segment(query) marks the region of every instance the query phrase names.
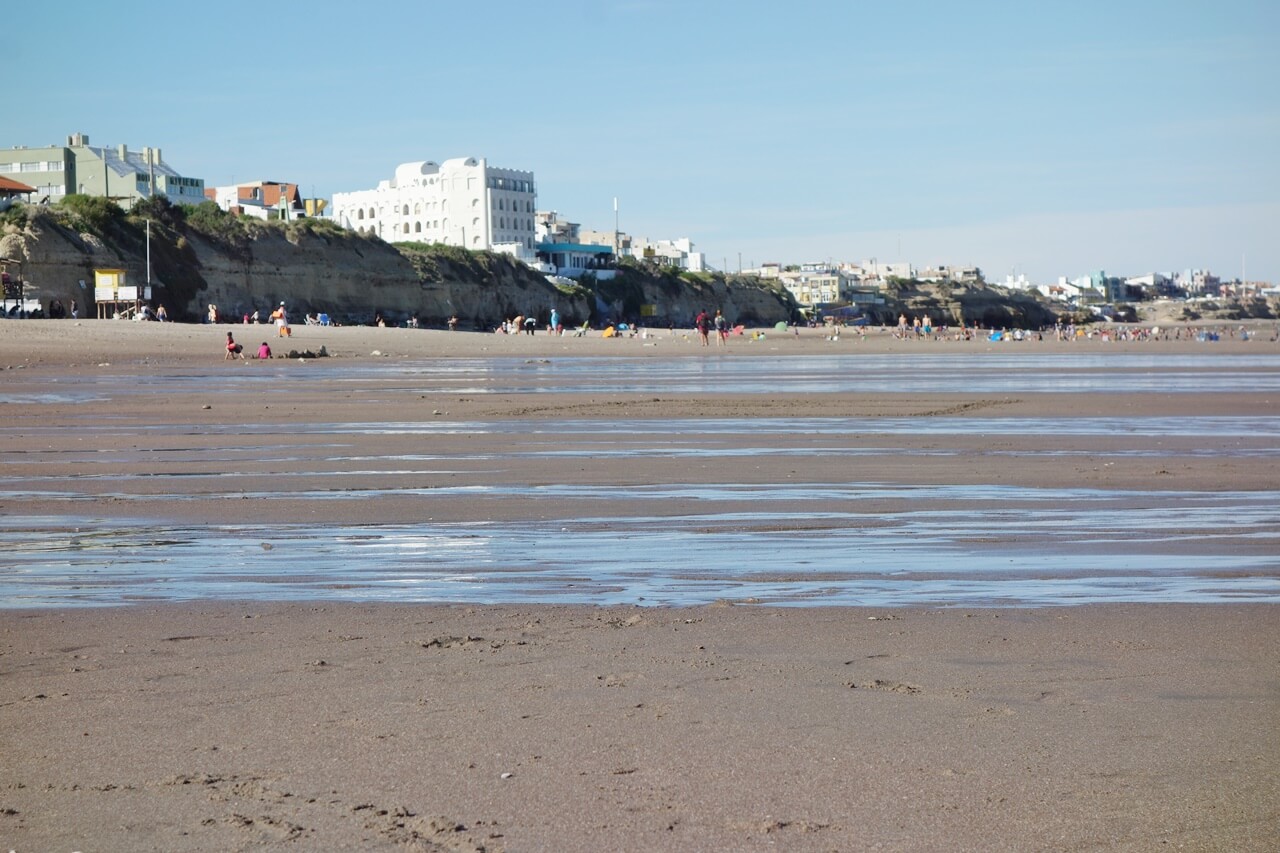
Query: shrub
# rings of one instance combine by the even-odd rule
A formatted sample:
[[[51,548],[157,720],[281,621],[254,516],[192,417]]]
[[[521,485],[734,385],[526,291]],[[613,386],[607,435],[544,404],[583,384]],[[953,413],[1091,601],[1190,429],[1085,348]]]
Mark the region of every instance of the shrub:
[[[104,235],[115,225],[123,224],[125,217],[123,210],[114,202],[104,197],[75,194],[70,194],[63,197],[57,206],[58,213],[65,224],[77,231]]]

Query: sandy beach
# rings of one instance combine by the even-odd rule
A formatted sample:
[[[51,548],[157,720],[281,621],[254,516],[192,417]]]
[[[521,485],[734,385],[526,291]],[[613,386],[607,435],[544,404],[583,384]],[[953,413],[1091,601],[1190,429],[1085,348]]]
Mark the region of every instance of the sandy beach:
[[[22,851],[294,849],[539,850],[1275,850],[1280,811],[1280,607],[1241,598],[1236,603],[1122,603],[1067,607],[795,607],[729,597],[696,606],[225,600],[139,601],[121,607],[0,607],[0,848]],[[1175,510],[1184,495],[1268,494],[1279,480],[1272,435],[1155,435],[1141,426],[1207,416],[1275,419],[1274,362],[1241,362],[1230,377],[1208,366],[1177,367],[1184,355],[1277,356],[1269,324],[1246,341],[900,341],[878,330],[833,341],[818,330],[736,339],[717,351],[679,332],[617,340],[390,329],[297,327],[287,342],[265,327],[50,321],[0,323],[0,453],[9,490],[0,499],[0,519],[77,519],[98,529],[145,518],[155,531],[204,525],[569,524],[588,510],[598,527],[642,515],[676,522],[706,511],[742,512],[744,533],[814,535],[832,490],[857,482],[904,488],[943,486],[995,489],[986,507],[998,519],[1002,489],[1077,489],[1109,495],[1108,512]],[[744,391],[731,382],[708,391],[653,379],[674,360],[780,357],[1053,357],[1097,355],[1075,371],[1083,391],[975,391],[962,373],[947,390]],[[1212,553],[1253,558],[1248,577],[1273,581],[1277,518],[1264,512],[1240,529],[1193,531],[1141,552],[1175,557],[1198,537]],[[1170,377],[1204,376],[1213,393],[1179,393],[1154,381],[1135,391],[1097,386],[1113,353],[1168,357]],[[577,392],[562,362],[630,357],[643,387]],[[794,482],[815,489],[792,519],[752,522],[752,492]],[[326,349],[331,358],[224,362],[221,347],[228,329],[252,351],[264,339],[278,352]],[[849,439],[788,420],[853,418],[911,426]],[[1027,527],[980,544],[1020,554],[1054,550],[1054,531]],[[411,368],[425,360],[498,361],[507,374],[422,375]],[[1119,424],[1101,434],[997,429],[1030,420]],[[912,500],[886,490],[858,503],[867,515],[900,513]],[[687,434],[697,420],[777,426],[701,438]],[[676,490],[655,501],[643,489],[710,481],[729,497]],[[745,550],[739,558],[800,575],[784,554]],[[549,499],[537,490],[554,484],[592,497]],[[685,433],[641,435],[675,421]]]

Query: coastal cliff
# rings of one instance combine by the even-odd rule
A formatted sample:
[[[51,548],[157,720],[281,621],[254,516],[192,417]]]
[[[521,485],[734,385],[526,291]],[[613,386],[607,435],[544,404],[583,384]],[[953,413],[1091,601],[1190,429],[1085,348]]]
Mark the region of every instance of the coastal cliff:
[[[163,305],[174,320],[202,319],[212,303],[223,317],[235,318],[257,310],[263,318],[283,300],[296,319],[305,313],[326,313],[341,323],[369,323],[378,313],[394,324],[416,315],[424,325],[442,326],[454,316],[464,328],[486,328],[519,314],[545,321],[555,307],[567,325],[614,320],[686,325],[699,310],[719,308],[738,321],[753,326],[794,319],[798,308],[786,290],[750,277],[701,276],[689,279],[632,266],[612,280],[563,287],[508,256],[439,245],[393,244],[315,218],[280,223],[233,217],[205,206],[185,210],[161,202],[140,204],[127,214],[99,199],[82,197],[55,207],[16,207],[0,223],[0,256],[20,261],[29,295],[47,307],[53,300],[92,304],[94,268],[123,268],[131,285],[147,282],[148,253],[154,303]]]
[[[689,272],[654,267],[624,259],[613,278],[598,280],[590,274],[574,284],[557,284],[509,256],[440,245],[390,244],[375,236],[356,233],[321,218],[271,223],[224,213],[211,203],[192,208],[171,206],[162,199],[144,200],[127,213],[101,197],[68,196],[55,206],[16,206],[0,216],[0,256],[20,261],[30,296],[43,304],[79,302],[82,317],[92,317],[94,269],[125,268],[128,284],[145,284],[149,268],[154,304],[165,306],[170,318],[191,321],[204,318],[211,304],[228,320],[257,312],[263,320],[282,301],[296,322],[305,314],[324,314],[345,325],[371,323],[378,314],[396,326],[416,316],[423,325],[441,327],[453,316],[462,328],[489,328],[516,316],[534,317],[544,325],[555,307],[567,326],[625,320],[652,326],[688,326],[699,311],[722,310],[731,323],[762,327],[801,319],[800,307],[778,281],[755,276]],[[930,317],[934,325],[1032,329],[1052,325],[1067,309],[1035,294],[978,284],[934,283],[901,280],[886,285],[879,304],[862,306],[861,313],[873,325],[895,325],[900,314]]]

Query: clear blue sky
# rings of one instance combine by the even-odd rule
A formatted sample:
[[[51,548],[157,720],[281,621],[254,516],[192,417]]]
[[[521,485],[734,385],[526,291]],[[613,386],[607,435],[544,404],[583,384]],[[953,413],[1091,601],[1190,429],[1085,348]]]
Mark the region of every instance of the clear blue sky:
[[[535,171],[541,207],[593,228],[611,229],[616,195],[623,231],[652,238],[689,236],[713,265],[868,259],[978,264],[993,281],[1014,270],[1041,281],[1103,269],[1115,275],[1206,267],[1221,275],[1280,280],[1280,8],[1275,0],[921,3],[627,0],[457,3],[383,2],[37,3],[25,0],[6,9],[0,146],[51,144],[81,130],[96,144],[160,147],[170,165],[213,186],[258,178],[296,182],[315,195],[372,187],[406,161],[482,155],[494,165]]]

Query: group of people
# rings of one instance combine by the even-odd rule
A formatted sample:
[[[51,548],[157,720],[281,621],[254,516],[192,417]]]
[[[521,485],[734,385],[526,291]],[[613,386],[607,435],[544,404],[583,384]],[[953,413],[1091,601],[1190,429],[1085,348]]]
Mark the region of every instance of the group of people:
[[[709,337],[714,331],[717,346],[726,346],[730,328],[727,320],[718,308],[713,316],[709,316],[705,309],[696,316],[694,326],[699,336],[702,346],[709,346]]]
[[[516,317],[504,321],[494,331],[499,334],[519,334],[534,335],[538,324],[537,319],[533,316],[517,315]],[[564,329],[558,309],[552,308],[547,326],[548,335],[563,335]],[[449,319],[448,326],[451,331],[455,329],[458,321],[455,315]]]
[[[243,361],[245,358],[243,346],[235,341],[232,332],[228,331],[226,335],[225,353],[224,360],[239,358]],[[272,358],[272,352],[268,343],[263,341],[256,355],[257,359],[264,360]]]

